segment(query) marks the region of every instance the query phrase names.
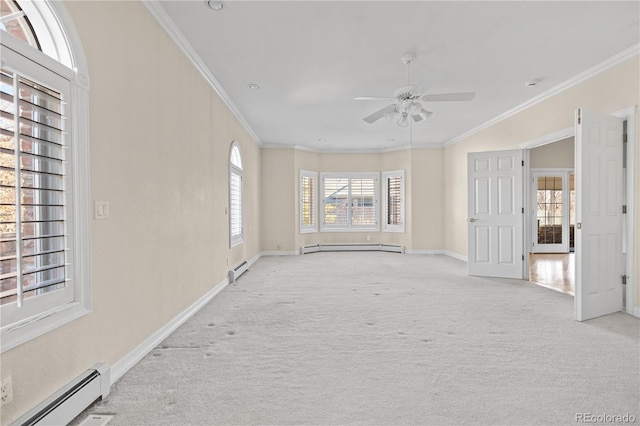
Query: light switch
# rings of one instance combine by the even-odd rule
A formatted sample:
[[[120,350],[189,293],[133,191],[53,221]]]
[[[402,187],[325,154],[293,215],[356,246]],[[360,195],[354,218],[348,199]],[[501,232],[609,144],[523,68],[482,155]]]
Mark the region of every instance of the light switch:
[[[110,215],[109,208],[109,202],[107,201],[95,201],[94,204],[94,219],[98,220],[107,219],[108,219]]]

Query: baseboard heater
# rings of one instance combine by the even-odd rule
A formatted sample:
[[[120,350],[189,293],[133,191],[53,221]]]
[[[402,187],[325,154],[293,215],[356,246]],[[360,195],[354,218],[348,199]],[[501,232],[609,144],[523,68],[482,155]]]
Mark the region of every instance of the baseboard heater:
[[[230,283],[234,283],[239,277],[241,275],[248,270],[248,266],[249,266],[247,261],[244,261],[229,271],[229,281]]]
[[[87,371],[11,424],[12,426],[51,425],[65,425],[69,423],[99,398],[104,398],[110,393],[110,370],[106,364],[99,363]]]
[[[384,251],[389,252],[404,253],[405,249],[403,246],[380,244],[327,244],[323,245],[315,245],[303,247],[300,249],[300,253],[303,254],[312,253],[322,251]]]

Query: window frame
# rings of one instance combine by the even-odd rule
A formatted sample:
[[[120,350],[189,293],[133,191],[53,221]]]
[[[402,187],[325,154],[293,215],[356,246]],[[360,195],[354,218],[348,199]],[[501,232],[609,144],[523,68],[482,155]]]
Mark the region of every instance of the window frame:
[[[383,187],[383,213],[384,217],[383,224],[383,232],[388,232],[405,233],[405,204],[406,200],[405,193],[405,170],[398,170],[396,171],[386,171],[382,173]],[[392,224],[388,223],[389,213],[388,209],[389,207],[389,178],[400,178],[400,192],[401,196],[400,207],[400,224]]]
[[[244,242],[244,169],[242,158],[242,153],[240,149],[240,146],[235,140],[231,145],[229,152],[229,240],[230,248],[236,247]],[[240,232],[235,234],[234,233],[233,225],[234,219],[234,210],[232,205],[233,193],[234,192],[233,185],[234,175],[239,177],[239,208]],[[234,152],[237,152],[238,156],[239,164],[234,164]]]
[[[322,172],[320,175],[320,186],[318,196],[318,203],[320,212],[319,219],[320,232],[380,232],[380,172],[348,172],[344,173],[334,172]],[[325,223],[325,201],[324,197],[325,187],[325,178],[342,179],[348,179],[348,221],[347,225],[337,225]],[[357,179],[370,179],[374,179],[374,195],[375,199],[374,204],[375,211],[374,215],[375,221],[375,225],[353,225],[353,213],[352,180]]]
[[[318,173],[314,171],[302,170],[301,168],[299,179],[299,233],[313,233],[318,232]],[[311,224],[307,225],[303,224],[304,198],[303,196],[304,190],[303,178],[312,179],[311,188],[312,186],[312,193],[310,210],[311,214]]]
[[[53,73],[69,82],[69,92],[67,102],[68,122],[66,131],[65,146],[69,151],[66,158],[67,180],[65,195],[68,201],[66,212],[68,220],[66,245],[70,248],[65,275],[74,294],[71,301],[54,300],[55,291],[37,296],[41,305],[37,312],[24,318],[16,317],[6,309],[0,308],[0,312],[4,311],[0,332],[2,342],[1,352],[7,351],[85,315],[91,312],[90,180],[89,131],[89,83],[85,58],[72,22],[62,5],[57,2],[18,2],[32,22],[37,21],[39,26],[33,25],[40,44],[50,36],[54,39],[49,44],[57,49],[57,56],[48,51],[44,53],[7,33],[3,32],[0,42],[3,50],[3,67],[31,80],[45,84],[38,76],[42,72]],[[65,34],[64,38],[56,38],[56,34]],[[40,302],[47,298],[51,303]],[[45,27],[48,33],[42,33]],[[11,55],[11,63],[7,58]]]

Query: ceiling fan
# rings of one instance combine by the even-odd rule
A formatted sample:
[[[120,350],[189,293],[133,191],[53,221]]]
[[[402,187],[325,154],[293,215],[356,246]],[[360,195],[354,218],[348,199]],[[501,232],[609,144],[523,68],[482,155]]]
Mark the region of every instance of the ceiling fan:
[[[407,80],[407,85],[399,88],[394,92],[393,97],[357,97],[353,100],[391,100],[393,103],[362,119],[369,123],[373,123],[381,118],[386,117],[390,122],[398,116],[397,124],[401,127],[407,127],[409,124],[409,116],[416,122],[425,121],[434,113],[425,109],[419,101],[428,102],[472,101],[475,97],[475,92],[450,93],[440,94],[424,94],[432,80],[428,77],[416,85],[409,85],[409,74]],[[410,65],[415,58],[415,54],[411,53],[407,53],[401,57],[402,62],[407,65],[408,73]]]

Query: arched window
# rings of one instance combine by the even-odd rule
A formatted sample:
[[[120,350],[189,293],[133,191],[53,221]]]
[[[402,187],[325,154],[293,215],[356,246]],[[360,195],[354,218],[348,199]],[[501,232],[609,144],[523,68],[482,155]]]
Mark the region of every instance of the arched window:
[[[243,242],[243,168],[240,150],[238,145],[235,141],[231,146],[230,153],[230,190],[229,194],[230,216],[230,246],[232,247]]]
[[[2,57],[0,72],[0,240],[2,255],[0,274],[0,311],[2,327],[2,352],[64,324],[90,311],[89,177],[88,158],[88,81],[86,63],[72,23],[60,2],[0,0],[0,22]]]

